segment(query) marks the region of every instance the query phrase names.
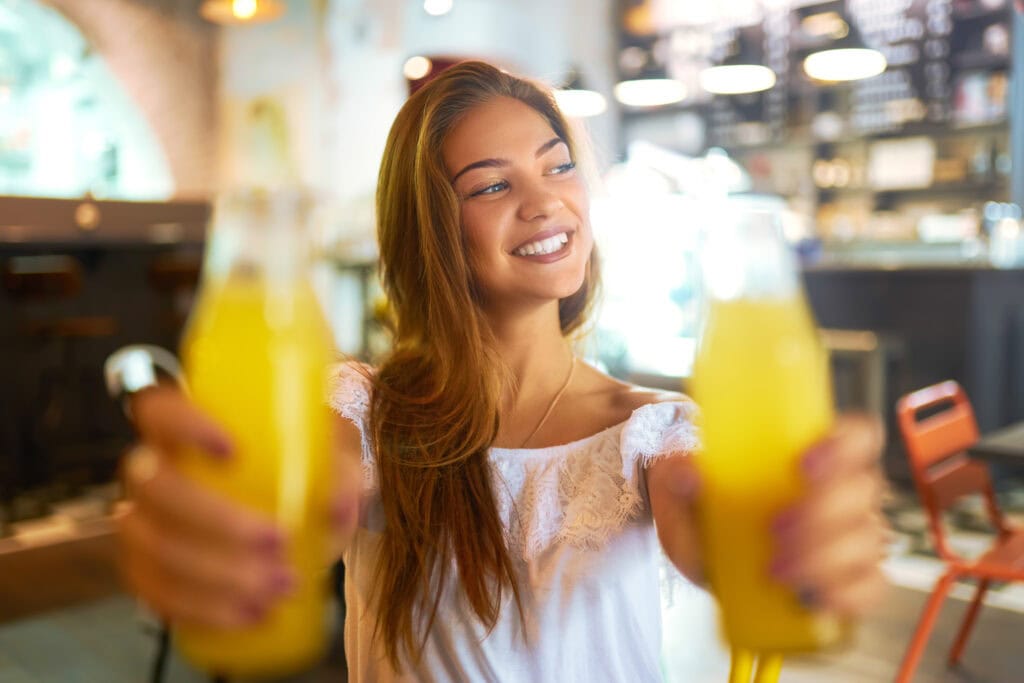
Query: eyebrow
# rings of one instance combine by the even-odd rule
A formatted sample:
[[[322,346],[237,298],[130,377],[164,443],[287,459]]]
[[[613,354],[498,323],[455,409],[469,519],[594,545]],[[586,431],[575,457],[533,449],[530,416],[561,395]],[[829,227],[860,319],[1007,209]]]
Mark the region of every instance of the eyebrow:
[[[510,164],[509,160],[501,158],[487,158],[471,163],[458,172],[451,180],[453,184],[464,174],[472,170],[480,168],[491,168],[508,166]],[[546,142],[537,149],[534,156],[538,158],[560,143],[566,144],[562,138],[556,136]]]

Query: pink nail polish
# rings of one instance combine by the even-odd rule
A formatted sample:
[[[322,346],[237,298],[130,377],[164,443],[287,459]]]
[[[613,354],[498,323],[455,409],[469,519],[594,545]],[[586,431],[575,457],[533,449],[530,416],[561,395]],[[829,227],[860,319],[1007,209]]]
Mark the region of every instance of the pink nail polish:
[[[821,478],[826,474],[830,450],[827,446],[819,446],[808,451],[801,461],[801,467],[804,473],[809,479],[816,480]]]
[[[772,522],[772,529],[776,534],[780,534],[784,533],[794,526],[800,515],[797,510],[791,508],[785,510],[777,515]]]
[[[344,525],[349,523],[357,513],[357,505],[354,499],[349,498],[333,507],[332,512],[332,518],[335,523],[339,525]]]
[[[248,624],[253,624],[262,620],[267,612],[266,608],[263,604],[255,602],[248,602],[242,605],[241,610],[244,621]]]
[[[778,580],[785,580],[788,576],[789,572],[791,568],[789,563],[782,559],[778,558],[773,560],[769,570],[771,575]]]
[[[276,556],[280,554],[284,546],[284,538],[282,533],[275,529],[271,529],[260,534],[255,543],[256,551],[272,556]]]
[[[278,596],[287,594],[291,592],[295,586],[295,578],[293,573],[287,569],[283,569],[273,572],[271,579],[271,590],[273,594]]]

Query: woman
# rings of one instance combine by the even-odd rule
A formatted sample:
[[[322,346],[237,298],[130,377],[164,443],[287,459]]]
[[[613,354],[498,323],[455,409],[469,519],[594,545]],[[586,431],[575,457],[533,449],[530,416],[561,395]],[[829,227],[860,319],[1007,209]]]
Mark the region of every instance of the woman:
[[[343,364],[335,373],[331,403],[338,413],[340,470],[335,515],[346,572],[346,644],[351,680],[655,681],[659,679],[660,630],[656,560],[657,542],[680,571],[699,583],[701,563],[691,507],[699,483],[687,454],[696,446],[692,405],[684,396],[645,390],[610,378],[574,356],[571,337],[584,326],[598,282],[585,187],[569,128],[546,90],[481,62],[467,62],[451,68],[410,98],[392,126],[381,168],[377,201],[383,279],[396,321],[394,350],[376,370]],[[292,582],[279,550],[286,541],[272,525],[188,484],[163,462],[133,489],[135,502],[123,525],[125,572],[136,591],[168,618],[229,627],[259,617]],[[808,455],[810,491],[777,525],[775,574],[820,608],[858,615],[881,589],[876,560],[883,532],[875,507],[880,487],[875,465],[881,441],[877,424],[861,418],[841,418],[833,434]],[[140,395],[135,407],[142,438],[165,451],[190,442],[217,453],[229,450],[227,437],[174,392],[153,391]]]

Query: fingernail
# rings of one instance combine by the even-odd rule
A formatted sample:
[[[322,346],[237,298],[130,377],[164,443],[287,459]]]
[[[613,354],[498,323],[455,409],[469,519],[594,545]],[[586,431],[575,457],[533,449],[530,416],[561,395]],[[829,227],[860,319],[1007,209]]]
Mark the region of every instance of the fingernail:
[[[338,525],[345,525],[349,523],[357,513],[357,505],[355,499],[348,498],[332,506],[331,517],[334,523]]]
[[[799,511],[793,508],[789,508],[778,514],[772,521],[772,530],[777,534],[783,534],[791,529],[799,518]]]
[[[776,558],[772,563],[770,567],[770,573],[775,579],[784,580],[789,577],[792,568],[791,563],[784,559],[780,558]]]
[[[271,576],[270,587],[273,594],[279,596],[291,593],[296,583],[294,574],[289,569],[281,569],[275,571]]]
[[[255,545],[258,552],[273,556],[280,554],[284,546],[284,537],[282,532],[276,529],[270,529],[260,534],[257,539]]]
[[[219,434],[214,433],[209,436],[208,446],[211,454],[223,457],[227,457],[231,455],[232,451],[232,444],[227,438]]]
[[[246,623],[251,624],[261,621],[264,617],[267,610],[264,604],[256,602],[248,602],[243,604],[241,610],[243,618]]]
[[[827,472],[827,468],[829,456],[831,450],[828,445],[820,445],[812,448],[806,453],[801,462],[801,466],[804,473],[809,479],[816,480],[822,478]]]

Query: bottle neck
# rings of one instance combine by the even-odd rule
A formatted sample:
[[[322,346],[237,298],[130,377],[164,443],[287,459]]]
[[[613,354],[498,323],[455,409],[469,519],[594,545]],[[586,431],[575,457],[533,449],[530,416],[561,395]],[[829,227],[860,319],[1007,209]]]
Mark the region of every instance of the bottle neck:
[[[299,190],[277,191],[272,192],[252,190],[233,192],[220,197],[216,204],[204,261],[203,274],[204,282],[219,284],[230,282],[259,282],[289,284],[307,278],[311,261],[310,219],[311,203],[309,196]]]
[[[701,255],[702,279],[705,297],[710,301],[745,300],[770,300],[789,299],[799,296],[801,290],[795,257],[782,235],[780,218],[777,211],[741,208],[728,210],[722,221],[711,227],[706,236]]]

